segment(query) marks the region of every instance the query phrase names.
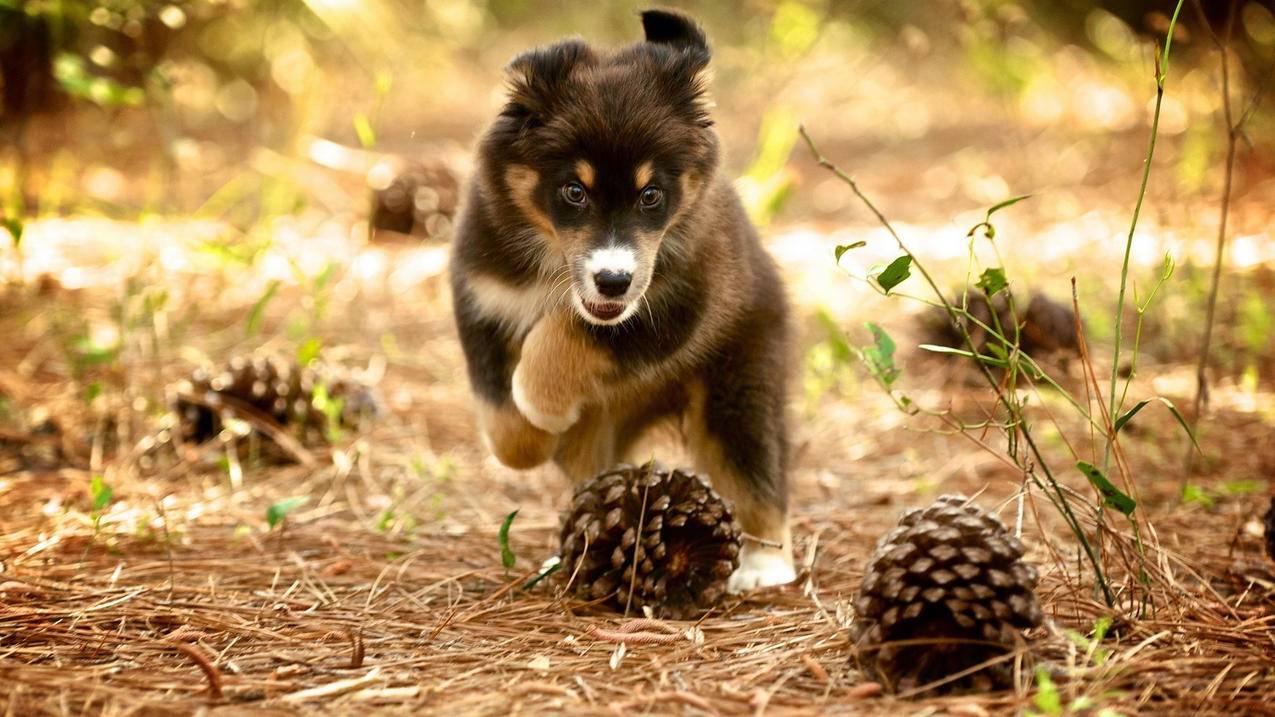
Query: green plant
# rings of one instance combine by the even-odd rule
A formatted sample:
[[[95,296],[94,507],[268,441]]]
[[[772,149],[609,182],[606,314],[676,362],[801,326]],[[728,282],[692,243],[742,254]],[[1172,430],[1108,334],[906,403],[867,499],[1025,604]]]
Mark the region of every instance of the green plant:
[[[1173,27],[1184,0],[1180,0],[1169,26],[1170,40],[1156,57],[1156,108],[1140,189],[1125,247],[1116,312],[1114,357],[1107,403],[1098,398],[1098,413],[1092,412],[1069,394],[1020,348],[1019,325],[1003,326],[998,310],[990,310],[985,320],[970,310],[970,283],[990,308],[994,297],[1003,297],[1010,318],[1018,316],[1010,280],[998,255],[993,214],[1024,200],[1027,196],[1012,197],[989,208],[983,220],[968,230],[970,264],[966,286],[956,301],[949,300],[928,270],[908,248],[904,240],[849,175],[826,159],[803,128],[799,131],[818,164],[840,178],[886,230],[902,254],[879,271],[871,272],[869,284],[887,296],[917,271],[934,297],[920,300],[943,311],[962,340],[963,348],[922,345],[924,349],[970,358],[994,396],[1000,415],[976,425],[965,424],[946,411],[923,410],[894,389],[899,373],[893,359],[895,343],[881,328],[869,324],[874,342],[858,352],[869,373],[904,411],[936,416],[951,428],[968,436],[984,448],[991,448],[969,431],[996,425],[1006,436],[1005,456],[1022,474],[1025,488],[1035,486],[1050,501],[1075,537],[1093,572],[1097,589],[1108,606],[1114,606],[1116,594],[1108,580],[1102,559],[1103,537],[1116,537],[1104,527],[1104,508],[1114,508],[1129,520],[1139,564],[1133,577],[1145,586],[1149,581],[1134,485],[1116,442],[1119,431],[1150,401],[1164,403],[1195,442],[1179,411],[1165,398],[1145,399],[1123,414],[1120,410],[1132,379],[1125,382],[1123,393],[1117,394],[1125,298],[1129,284],[1129,264],[1133,238],[1146,190],[1155,147]],[[1032,390],[1040,383],[1055,389],[1104,441],[1102,468],[1077,456],[1075,466],[1099,495],[1096,505],[1090,506],[1099,537],[1091,538],[1080,521],[1075,494],[1065,487],[1040,449],[1034,431],[1025,414],[1027,398],[1019,389],[1020,381]],[[1174,267],[1168,256],[1147,299],[1137,302],[1138,332],[1133,351],[1141,334],[1142,318]],[[996,255],[996,264],[978,270],[974,243],[980,234]],[[1097,387],[1079,319],[1075,320],[1081,355],[1095,394]],[[1106,476],[1113,452],[1124,487],[1118,487]],[[834,257],[839,264],[846,252],[863,245],[838,246]],[[973,329],[988,336],[981,345],[972,338]],[[1079,315],[1079,301],[1073,279],[1073,302]],[[1063,436],[1064,442],[1073,455],[1077,452]]]
[[[94,474],[90,481],[90,499],[91,509],[90,513],[95,538],[100,530],[100,523],[103,512],[110,504],[114,495],[113,489],[106,484],[102,476]]]
[[[507,576],[509,570],[514,567],[516,560],[516,556],[509,544],[509,532],[513,522],[519,511],[515,509],[505,517],[498,533],[498,539],[501,555],[501,562]]]
[[[284,499],[274,503],[269,506],[266,512],[266,520],[268,528],[272,530],[283,525],[288,515],[296,509],[306,504],[309,499],[307,496],[297,496]]]
[[[331,395],[326,385],[320,383],[314,387],[312,397],[312,404],[325,418],[324,432],[328,441],[335,443],[343,437],[342,422],[344,411],[344,400]]]

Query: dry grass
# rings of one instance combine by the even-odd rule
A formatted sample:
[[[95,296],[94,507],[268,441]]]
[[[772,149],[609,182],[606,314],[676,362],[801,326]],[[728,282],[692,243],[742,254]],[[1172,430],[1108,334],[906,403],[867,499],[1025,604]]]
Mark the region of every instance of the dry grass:
[[[854,590],[872,545],[906,506],[927,502],[936,491],[985,491],[980,501],[1013,523],[1017,477],[971,441],[908,423],[867,387],[825,396],[799,420],[794,530],[804,574],[797,584],[728,601],[702,621],[649,624],[557,595],[549,582],[525,592],[521,585],[554,550],[557,514],[567,488],[550,470],[513,474],[487,459],[473,436],[461,363],[443,294],[438,248],[405,246],[366,249],[316,230],[276,250],[296,259],[322,240],[324,253],[352,270],[332,287],[328,311],[314,330],[334,360],[373,368],[390,412],[383,424],[312,453],[313,466],[244,465],[240,480],[231,481],[214,448],[200,453],[153,450],[150,464],[132,446],[157,429],[159,390],[201,356],[221,357],[260,344],[273,351],[294,350],[285,325],[314,298],[304,286],[286,286],[267,310],[261,338],[245,336],[241,321],[263,285],[244,268],[195,266],[159,273],[146,257],[172,239],[141,240],[120,274],[142,276],[172,290],[166,336],[141,328],[126,333],[120,362],[74,379],[65,352],[65,313],[103,324],[119,288],[117,273],[75,291],[53,284],[10,289],[0,301],[0,391],[14,410],[49,409],[61,434],[0,433],[0,703],[6,714],[335,713],[898,714],[991,714],[1033,710],[1033,663],[1051,670],[1062,704],[1129,714],[1275,713],[1275,579],[1254,534],[1259,495],[1222,496],[1213,508],[1172,505],[1178,441],[1169,418],[1148,418],[1126,444],[1156,536],[1148,611],[1125,604],[1115,615],[1094,601],[1067,534],[1055,525],[1044,502],[1029,498],[1025,531],[1032,558],[1042,564],[1042,597],[1051,620],[1022,655],[1018,689],[992,695],[883,697],[853,669],[846,633]],[[1209,429],[1205,486],[1270,472],[1273,448],[1262,406],[1219,411]],[[939,395],[971,411],[977,393],[948,381],[929,363],[911,362],[915,398]],[[511,540],[519,561],[508,575],[500,566],[496,534],[502,516],[520,507]],[[266,506],[293,494],[311,498],[274,531],[265,527]],[[98,524],[92,519],[88,484],[93,474],[102,474],[115,493]],[[1112,637],[1092,651],[1066,631],[1087,632],[1103,614],[1115,618]],[[76,260],[51,237],[38,245],[70,265],[114,271],[124,259]],[[91,406],[80,395],[92,379],[108,388]]]

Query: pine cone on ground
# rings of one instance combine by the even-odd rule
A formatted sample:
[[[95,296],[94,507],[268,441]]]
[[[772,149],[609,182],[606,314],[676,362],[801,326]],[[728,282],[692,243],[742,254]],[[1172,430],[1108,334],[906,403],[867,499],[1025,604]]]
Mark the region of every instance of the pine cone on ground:
[[[727,580],[738,566],[741,531],[728,505],[699,475],[680,469],[669,470],[653,461],[640,467],[622,465],[601,474],[577,491],[563,520],[561,538],[562,577],[579,597],[596,600],[608,599],[619,609],[649,607],[657,616],[679,619],[694,616],[715,605],[726,593]]]
[[[368,173],[368,180],[373,190],[370,224],[373,232],[384,230],[427,237],[445,236],[449,233],[459,199],[459,184],[453,172],[440,162],[432,163],[405,160],[380,162]]]
[[[268,420],[291,430],[302,440],[324,438],[329,417],[314,404],[315,389],[322,385],[331,399],[342,401],[339,423],[346,428],[356,427],[360,419],[366,416],[374,417],[378,411],[377,402],[369,387],[345,377],[325,376],[323,372],[301,367],[295,363],[264,356],[236,356],[219,370],[198,369],[175,385],[173,405],[178,420],[177,435],[182,442],[201,443],[219,435],[228,417],[247,421]]]
[[[1000,292],[989,299],[982,291],[973,291],[969,294],[968,311],[973,320],[965,320],[966,328],[980,353],[988,354],[987,345],[994,339],[980,324],[995,328],[999,322],[1002,335],[1011,340],[1014,336],[1014,325],[1019,325],[1018,338],[1020,349],[1035,358],[1056,353],[1079,354],[1079,345],[1075,325],[1075,315],[1072,307],[1035,292],[1024,309],[1022,302],[1016,302],[1015,311],[1011,312],[1005,292]],[[942,307],[926,313],[923,323],[929,342],[960,349],[967,349],[964,338],[952,324]],[[953,306],[960,306],[959,297],[951,300]]]
[[[931,683],[1009,652],[1022,640],[1021,631],[1041,625],[1044,617],[1034,591],[1037,581],[1036,569],[1021,560],[1024,546],[994,517],[961,496],[943,496],[928,508],[909,511],[879,543],[868,564],[856,602],[856,619],[852,631],[860,663],[873,678],[898,691]],[[1013,664],[1007,661],[948,684],[944,689],[985,689],[1008,685]],[[915,640],[913,644],[890,644]]]
[[[1275,497],[1271,497],[1271,507],[1265,515],[1265,531],[1264,529],[1266,550],[1271,559],[1275,561]]]

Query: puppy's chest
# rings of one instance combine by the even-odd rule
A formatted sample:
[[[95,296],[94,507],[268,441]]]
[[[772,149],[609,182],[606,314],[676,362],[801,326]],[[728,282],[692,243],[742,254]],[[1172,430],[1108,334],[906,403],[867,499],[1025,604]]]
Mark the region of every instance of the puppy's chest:
[[[554,288],[548,281],[540,280],[525,284],[512,284],[495,277],[479,274],[470,276],[466,283],[478,311],[484,318],[499,322],[516,338],[522,338],[542,316],[561,299],[562,287],[555,296]]]

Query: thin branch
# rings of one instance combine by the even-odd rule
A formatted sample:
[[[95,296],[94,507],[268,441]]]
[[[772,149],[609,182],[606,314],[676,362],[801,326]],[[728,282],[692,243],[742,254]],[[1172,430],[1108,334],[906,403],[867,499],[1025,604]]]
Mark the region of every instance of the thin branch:
[[[1223,115],[1227,137],[1227,152],[1214,264],[1207,304],[1205,321],[1196,370],[1196,390],[1193,403],[1193,429],[1200,424],[1203,410],[1207,407],[1209,396],[1207,372],[1222,269],[1224,263],[1230,205],[1233,185],[1234,164],[1243,121],[1248,115],[1247,110],[1237,123],[1233,118],[1230,94],[1229,47],[1232,37],[1238,2],[1234,0],[1230,3],[1224,34],[1220,38],[1209,24],[1199,0],[1193,0],[1193,4],[1220,55],[1222,85],[1221,90]],[[1194,464],[1195,449],[1191,444],[1187,446],[1181,487],[1185,488]],[[1255,94],[1254,105],[1258,98]]]

